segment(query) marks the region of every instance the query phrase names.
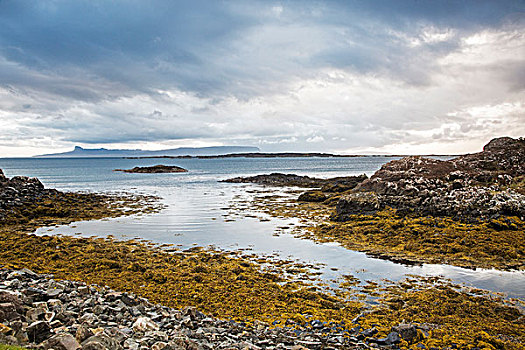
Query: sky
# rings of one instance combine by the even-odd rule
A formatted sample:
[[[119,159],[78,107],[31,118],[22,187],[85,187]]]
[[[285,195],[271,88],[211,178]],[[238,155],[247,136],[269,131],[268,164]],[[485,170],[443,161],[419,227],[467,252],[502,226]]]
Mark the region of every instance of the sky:
[[[75,145],[86,147],[161,149],[188,146],[242,145],[259,147],[263,151],[330,152],[348,154],[457,154],[480,151],[490,139],[501,136],[525,137],[525,1],[451,1],[400,0],[396,1],[270,1],[87,0],[83,1],[61,0],[38,1],[0,0],[0,157],[23,156],[71,150]]]

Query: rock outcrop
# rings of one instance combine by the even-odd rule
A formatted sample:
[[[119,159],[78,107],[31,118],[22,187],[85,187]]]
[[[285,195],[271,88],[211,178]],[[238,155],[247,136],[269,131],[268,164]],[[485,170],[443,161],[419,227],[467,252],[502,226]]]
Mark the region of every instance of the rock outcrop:
[[[366,175],[339,177],[324,179],[292,174],[273,173],[271,174],[259,175],[248,177],[238,177],[222,181],[220,182],[237,183],[254,183],[269,186],[289,186],[311,188],[319,188],[324,192],[342,192],[353,188],[366,179],[368,179]]]
[[[482,152],[462,156],[445,161],[414,156],[392,161],[386,164],[371,177],[357,186],[355,192],[342,197],[337,204],[337,220],[344,221],[351,215],[361,213],[370,213],[390,206],[402,214],[415,214],[419,215],[448,216],[464,220],[488,219],[504,215],[525,218],[525,196],[512,188],[512,184],[517,180],[522,179],[525,174],[525,140],[505,137],[493,140],[486,145]]]
[[[177,166],[155,165],[156,166],[144,167],[135,167],[131,169],[116,169],[113,171],[119,171],[129,173],[178,173],[185,172],[189,171],[185,169]]]
[[[16,176],[8,179],[0,168],[0,220],[5,216],[7,211],[11,208],[23,206],[28,203],[32,203],[44,196],[56,190],[45,189],[43,184],[36,178],[31,178],[23,176]]]

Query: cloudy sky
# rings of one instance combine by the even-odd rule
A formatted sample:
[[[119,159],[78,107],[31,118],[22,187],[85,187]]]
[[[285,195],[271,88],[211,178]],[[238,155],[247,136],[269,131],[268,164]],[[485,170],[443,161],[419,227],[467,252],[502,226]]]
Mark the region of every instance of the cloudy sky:
[[[258,146],[263,151],[319,151],[349,153],[461,153],[478,151],[490,139],[497,136],[525,136],[525,1],[452,1],[350,1],[160,1],[96,1],[38,1],[0,0],[0,156],[25,156],[53,151],[71,150],[74,145],[88,147],[161,149],[183,146],[240,145]]]

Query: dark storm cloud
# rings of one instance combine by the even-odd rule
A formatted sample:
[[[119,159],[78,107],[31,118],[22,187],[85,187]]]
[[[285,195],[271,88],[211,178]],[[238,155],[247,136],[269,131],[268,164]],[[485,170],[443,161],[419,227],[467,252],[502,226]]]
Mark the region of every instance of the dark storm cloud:
[[[428,64],[412,61],[411,56],[420,52],[430,55],[440,55],[455,47],[453,43],[422,48],[407,53],[404,46],[398,45],[388,30],[392,29],[414,34],[424,25],[452,26],[467,31],[482,26],[498,25],[510,14],[524,10],[523,2],[449,1],[445,2],[421,1],[358,1],[322,2],[292,1],[288,2],[202,1],[183,2],[175,1],[28,1],[3,0],[0,4],[0,33],[1,55],[7,60],[49,75],[76,75],[80,79],[90,80],[97,77],[136,91],[146,91],[173,87],[202,94],[254,93],[269,80],[281,79],[290,74],[307,74],[310,69],[328,66],[349,67],[361,72],[384,70],[398,76],[406,76],[407,82],[425,80],[423,71],[414,67],[431,69]],[[294,33],[287,39],[275,46],[262,35],[260,44],[249,39],[246,35],[256,35],[272,25],[276,27],[275,34]],[[328,36],[315,38],[323,47],[306,47],[313,29],[334,29]],[[270,5],[283,7],[281,14],[266,13]],[[269,55],[280,59],[280,68],[263,52],[266,47]],[[8,67],[2,66],[0,74],[5,75]],[[92,91],[85,91],[86,98],[92,98]],[[294,51],[302,49],[309,51],[298,55]],[[79,97],[83,93],[78,91],[71,97]],[[65,93],[52,84],[59,94]],[[71,91],[66,84],[65,91]]]

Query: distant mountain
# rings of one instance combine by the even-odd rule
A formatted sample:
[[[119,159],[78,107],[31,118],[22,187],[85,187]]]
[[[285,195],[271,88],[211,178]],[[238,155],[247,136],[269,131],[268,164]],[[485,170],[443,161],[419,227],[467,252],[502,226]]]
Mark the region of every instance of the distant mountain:
[[[137,149],[108,149],[104,148],[92,149],[85,149],[79,146],[76,146],[73,151],[61,153],[38,155],[34,157],[41,158],[52,158],[103,157],[134,157],[157,156],[211,156],[222,155],[232,153],[247,153],[258,152],[261,150],[257,147],[241,146],[226,146],[204,147],[199,147],[195,148],[187,147],[154,151],[150,151]]]

